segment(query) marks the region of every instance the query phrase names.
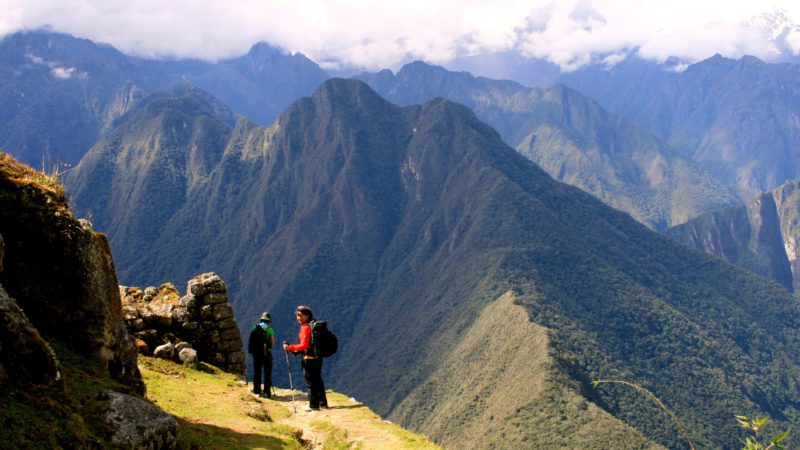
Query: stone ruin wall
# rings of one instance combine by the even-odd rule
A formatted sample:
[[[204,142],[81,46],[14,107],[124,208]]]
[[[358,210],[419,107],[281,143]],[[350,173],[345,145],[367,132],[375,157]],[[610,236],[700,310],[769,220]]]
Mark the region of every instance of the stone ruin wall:
[[[215,273],[207,273],[188,280],[187,293],[182,298],[172,284],[144,288],[120,286],[124,318],[130,333],[136,337],[140,352],[149,355],[160,345],[170,343],[187,342],[197,353],[197,360],[214,365],[228,372],[246,375],[245,357],[240,335],[227,292],[226,284]]]

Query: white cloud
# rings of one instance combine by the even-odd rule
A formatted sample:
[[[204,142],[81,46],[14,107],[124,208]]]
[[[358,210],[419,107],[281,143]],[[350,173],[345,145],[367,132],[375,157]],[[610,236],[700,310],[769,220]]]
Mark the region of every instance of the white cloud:
[[[55,77],[61,79],[68,79],[75,75],[79,78],[87,78],[89,74],[79,71],[73,67],[68,68],[62,67],[61,68],[59,63],[54,61],[48,61],[32,53],[26,53],[25,57],[30,61],[36,65],[50,68],[50,74]]]
[[[789,31],[785,39],[787,45],[792,52],[792,53],[796,55],[800,54],[800,26],[799,28],[795,28]]]
[[[70,68],[56,67],[51,70],[51,73],[54,77],[62,79],[68,79],[76,72],[76,68]]]
[[[37,65],[46,65],[46,63],[43,58],[40,57],[30,53],[25,53],[25,57],[32,62]]]
[[[768,59],[783,51],[800,52],[800,2],[783,0],[769,4],[748,0],[708,1],[686,0],[655,1],[605,0],[493,0],[408,0],[401,2],[357,0],[230,0],[223,2],[204,0],[0,0],[0,35],[49,25],[55,30],[111,44],[125,52],[148,56],[195,57],[212,60],[240,55],[260,39],[289,50],[302,52],[316,61],[332,65],[341,63],[373,69],[396,66],[406,59],[417,58],[443,64],[457,56],[513,50],[527,56],[545,58],[569,70],[594,60],[610,65],[635,48],[644,57],[661,61],[673,55],[690,62],[720,53],[731,58],[751,54]]]

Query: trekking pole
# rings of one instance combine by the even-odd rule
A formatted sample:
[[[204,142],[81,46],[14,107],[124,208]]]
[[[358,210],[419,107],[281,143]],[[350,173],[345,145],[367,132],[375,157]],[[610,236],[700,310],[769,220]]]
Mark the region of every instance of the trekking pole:
[[[292,405],[293,411],[296,415],[296,409],[294,401],[294,396],[292,380],[291,367],[289,359],[288,350],[285,350],[285,355],[287,364],[289,380],[290,384],[290,389],[292,401]]]

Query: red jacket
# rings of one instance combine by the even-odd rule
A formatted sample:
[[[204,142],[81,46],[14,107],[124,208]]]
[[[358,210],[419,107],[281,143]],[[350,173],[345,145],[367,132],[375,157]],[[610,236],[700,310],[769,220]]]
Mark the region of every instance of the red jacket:
[[[306,351],[310,348],[311,340],[311,328],[310,324],[302,324],[299,333],[299,344],[293,344],[287,345],[287,350],[294,352]]]

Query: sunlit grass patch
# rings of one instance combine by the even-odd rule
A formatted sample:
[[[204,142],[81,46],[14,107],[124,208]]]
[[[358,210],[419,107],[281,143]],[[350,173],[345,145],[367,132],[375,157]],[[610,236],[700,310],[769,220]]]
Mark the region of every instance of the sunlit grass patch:
[[[296,429],[290,426],[274,423],[278,419],[290,415],[289,411],[277,402],[251,396],[246,385],[237,376],[216,370],[212,374],[207,367],[202,371],[189,366],[180,365],[164,360],[140,356],[140,367],[148,389],[148,398],[163,409],[178,418],[180,423],[179,445],[188,448],[195,446],[202,448],[303,448]]]
[[[341,450],[360,449],[364,446],[358,443],[348,442],[348,434],[346,430],[340,428],[325,420],[316,420],[311,422],[312,429],[318,432],[325,434],[325,439],[323,445],[323,450]]]

